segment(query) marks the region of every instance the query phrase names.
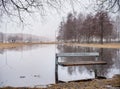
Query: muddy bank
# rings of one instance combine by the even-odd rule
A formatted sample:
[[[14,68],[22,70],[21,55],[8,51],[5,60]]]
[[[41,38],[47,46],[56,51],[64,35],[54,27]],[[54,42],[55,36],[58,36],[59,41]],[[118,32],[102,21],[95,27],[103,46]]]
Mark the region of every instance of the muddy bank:
[[[48,88],[28,88],[22,87],[20,88],[16,87],[18,88],[8,87],[0,88],[1,89],[120,89],[120,75],[116,75],[111,78],[109,79],[95,79],[91,81],[80,82],[76,82],[64,83],[55,84],[47,87]]]
[[[120,75],[114,75],[116,76],[112,76],[114,77],[110,79],[95,79],[91,81],[83,82],[78,82],[64,83],[54,85],[48,88],[49,89],[120,89]]]

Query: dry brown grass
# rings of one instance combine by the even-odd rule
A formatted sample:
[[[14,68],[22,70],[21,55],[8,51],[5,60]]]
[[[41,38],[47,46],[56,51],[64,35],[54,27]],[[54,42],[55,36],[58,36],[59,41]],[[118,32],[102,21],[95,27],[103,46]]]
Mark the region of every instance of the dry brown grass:
[[[21,43],[0,43],[0,49],[4,48],[8,48],[19,47],[26,45],[30,45],[31,44]]]
[[[22,87],[15,87],[17,88],[13,87],[8,87],[0,88],[1,89],[120,89],[120,77],[115,77],[117,78],[103,79],[95,79],[91,81],[77,82],[63,83],[53,84],[53,85],[46,88],[36,88]]]
[[[38,44],[57,44],[54,42],[44,42],[40,43],[0,43],[0,49],[3,49],[6,48],[4,49],[16,47],[26,46]]]
[[[76,43],[61,43],[62,44],[70,46],[75,46],[88,47],[101,48],[118,48],[116,49],[120,48],[120,43],[112,43],[98,44],[93,43],[89,44],[85,43],[84,44]],[[7,48],[19,47],[27,45],[31,45],[40,44],[58,44],[60,43],[53,42],[43,42],[41,43],[0,43],[0,49]]]

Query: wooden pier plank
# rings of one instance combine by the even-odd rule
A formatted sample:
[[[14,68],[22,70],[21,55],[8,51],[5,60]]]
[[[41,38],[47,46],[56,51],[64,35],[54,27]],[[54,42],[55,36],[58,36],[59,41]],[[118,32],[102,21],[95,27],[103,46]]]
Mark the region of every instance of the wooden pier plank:
[[[104,61],[81,61],[79,62],[59,62],[58,64],[62,66],[75,66],[88,65],[103,65],[108,64]]]

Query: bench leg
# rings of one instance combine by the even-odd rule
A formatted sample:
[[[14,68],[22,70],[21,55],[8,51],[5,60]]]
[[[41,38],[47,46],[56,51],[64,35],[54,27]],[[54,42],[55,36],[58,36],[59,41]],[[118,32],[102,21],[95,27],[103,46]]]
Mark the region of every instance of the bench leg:
[[[95,76],[96,79],[98,77],[97,73],[97,69],[94,70]]]
[[[56,57],[55,60],[55,83],[58,83],[58,57]]]

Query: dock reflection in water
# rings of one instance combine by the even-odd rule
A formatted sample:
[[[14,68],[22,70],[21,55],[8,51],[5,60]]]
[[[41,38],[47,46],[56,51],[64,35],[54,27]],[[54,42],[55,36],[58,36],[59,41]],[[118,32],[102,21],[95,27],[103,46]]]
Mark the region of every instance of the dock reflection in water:
[[[80,47],[70,46],[58,45],[58,49],[60,50],[60,53],[64,53],[69,52],[69,53],[76,52],[76,53],[81,52],[99,52],[100,54],[99,60],[107,62],[107,65],[97,65],[98,75],[98,76],[102,76],[107,78],[111,78],[114,74],[120,74],[120,64],[119,66],[120,60],[120,49],[107,49],[91,48],[86,48]],[[60,67],[60,72],[63,69],[67,70],[67,71],[69,74],[71,78],[71,80],[78,79],[76,76],[77,75],[79,75],[79,79],[93,78],[95,77],[94,74],[94,69],[95,67],[91,65],[89,66],[75,66],[64,68],[65,67]],[[81,61],[84,60],[84,61],[87,60],[91,60],[92,62],[93,58],[94,57],[76,57],[70,58],[70,57],[68,58],[64,58],[64,62],[79,62],[81,59]],[[66,72],[64,73],[59,72],[61,76],[59,78],[66,81],[70,80],[69,79],[66,74]],[[62,76],[65,76],[64,80],[62,77]]]

